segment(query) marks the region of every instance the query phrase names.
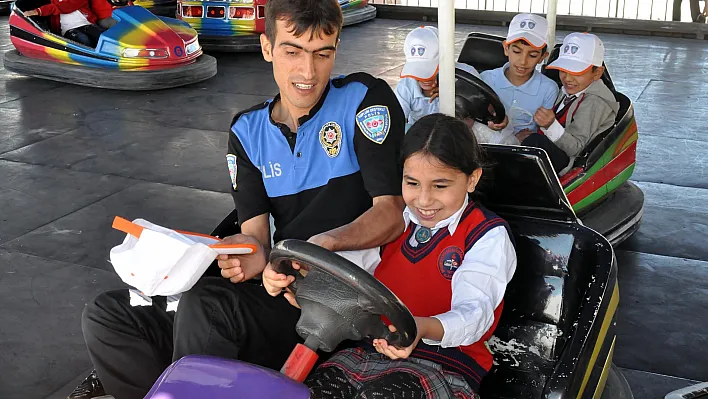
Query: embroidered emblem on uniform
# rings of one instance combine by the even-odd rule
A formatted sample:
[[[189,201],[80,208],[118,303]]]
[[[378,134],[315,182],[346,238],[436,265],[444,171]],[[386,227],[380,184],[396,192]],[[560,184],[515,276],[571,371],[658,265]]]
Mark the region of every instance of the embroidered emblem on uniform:
[[[438,267],[439,271],[443,277],[449,280],[451,279],[455,271],[461,266],[464,255],[461,249],[457,247],[452,246],[444,249],[441,253],[438,259]]]
[[[382,144],[385,140],[389,132],[390,126],[390,114],[387,106],[376,105],[368,107],[361,111],[356,116],[356,123],[363,134],[372,141],[378,144]]]
[[[237,166],[236,162],[237,158],[236,156],[232,154],[228,154],[226,157],[233,188],[235,190],[237,187]]]
[[[327,155],[332,158],[336,157],[340,153],[342,142],[342,131],[340,125],[333,121],[330,121],[325,124],[320,131],[320,142]]]

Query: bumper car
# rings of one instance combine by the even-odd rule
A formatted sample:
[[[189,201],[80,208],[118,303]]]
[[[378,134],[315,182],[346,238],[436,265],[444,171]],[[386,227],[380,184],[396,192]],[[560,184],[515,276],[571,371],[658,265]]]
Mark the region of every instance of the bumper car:
[[[495,364],[482,383],[481,397],[504,399],[540,398],[582,398],[629,399],[633,397],[625,379],[612,362],[615,345],[615,320],[619,297],[616,262],[612,246],[603,236],[579,222],[544,152],[536,148],[486,145],[487,154],[495,161],[493,172],[495,184],[486,188],[485,205],[507,220],[513,233],[518,257],[517,272],[506,290],[504,310],[495,334],[488,344],[495,357]],[[161,375],[146,398],[231,398],[236,397],[281,398],[309,398],[309,390],[301,383],[317,360],[314,350],[324,357],[342,341],[389,334],[381,322],[382,314],[398,327],[398,334],[387,337],[405,346],[416,333],[414,321],[406,307],[372,276],[342,258],[323,249],[300,241],[286,240],[275,245],[270,257],[271,265],[289,273],[289,261],[297,261],[310,272],[304,277],[296,275],[296,296],[303,310],[296,328],[306,343],[296,348],[279,373],[240,361],[201,356],[187,356],[175,362]],[[212,234],[223,237],[239,232],[236,213],[231,213]],[[219,276],[219,268],[214,266],[207,274]]]
[[[10,11],[14,2],[14,0],[0,0],[0,12],[5,12]]]
[[[574,211],[584,224],[605,236],[612,245],[617,245],[632,235],[638,229],[643,213],[644,196],[641,190],[629,180],[635,167],[638,132],[632,102],[628,97],[616,90],[606,66],[602,80],[613,93],[620,107],[614,126],[593,138],[573,161],[572,168],[558,178]],[[470,33],[459,56],[458,61],[474,66],[479,72],[503,66],[508,60],[504,54],[502,45],[504,37],[480,33]],[[561,85],[557,70],[546,70],[544,65],[543,73]],[[555,46],[546,64],[547,65],[557,59],[560,51],[560,45]]]
[[[142,7],[130,6],[113,10],[113,18],[118,22],[101,35],[96,48],[91,48],[42,29],[15,7],[10,16],[10,37],[15,49],[5,53],[4,65],[7,70],[24,75],[85,86],[121,90],[154,90],[181,86],[209,79],[216,74],[216,58],[203,54],[195,31],[187,23],[174,19],[157,17]]]
[[[268,0],[230,0],[226,2],[213,0],[177,0],[177,18],[187,22],[196,29],[199,34],[199,38],[205,50],[229,52],[260,52],[260,34],[265,32],[265,5]],[[355,24],[375,18],[376,14],[376,8],[368,4],[368,0],[339,0],[344,15],[344,26]]]
[[[140,6],[148,10],[152,13],[156,15],[169,17],[174,18],[176,14],[177,5],[176,0],[136,0],[132,2],[135,5]]]

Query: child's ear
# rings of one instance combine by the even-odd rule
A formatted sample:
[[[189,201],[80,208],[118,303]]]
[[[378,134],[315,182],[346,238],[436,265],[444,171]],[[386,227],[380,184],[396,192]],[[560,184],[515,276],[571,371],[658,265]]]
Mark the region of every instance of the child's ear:
[[[503,43],[503,47],[505,56],[509,57],[509,45],[508,45],[505,40]]]
[[[476,170],[472,172],[472,174],[468,176],[468,183],[467,192],[470,193],[474,192],[476,187],[480,180],[483,172],[481,167],[476,169]]]
[[[596,68],[593,72],[593,80],[600,80],[605,70],[604,66],[600,66],[598,67],[594,67]]]

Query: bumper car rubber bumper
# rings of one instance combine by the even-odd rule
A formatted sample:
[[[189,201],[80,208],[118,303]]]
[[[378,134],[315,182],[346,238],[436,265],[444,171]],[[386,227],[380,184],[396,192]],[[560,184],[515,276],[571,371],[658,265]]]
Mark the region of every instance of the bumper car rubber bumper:
[[[366,6],[361,8],[343,11],[343,26],[351,25],[367,21],[376,18],[377,11],[375,7],[371,5]]]
[[[202,47],[205,51],[226,52],[258,52],[261,50],[260,39],[260,34],[248,34],[233,36],[200,35],[199,36],[199,41]]]
[[[66,64],[27,57],[20,54],[17,50],[14,49],[5,53],[4,60],[5,69],[22,75],[90,87],[118,90],[134,91],[155,90],[178,87],[206,80],[214,76],[217,71],[217,63],[215,58],[205,54],[201,55],[195,62],[186,65],[157,70],[131,71]]]
[[[610,196],[594,207],[586,213],[582,212],[579,216],[583,224],[602,234],[613,246],[616,246],[629,237],[638,230],[644,209],[644,194],[636,185],[628,181],[622,185]]]

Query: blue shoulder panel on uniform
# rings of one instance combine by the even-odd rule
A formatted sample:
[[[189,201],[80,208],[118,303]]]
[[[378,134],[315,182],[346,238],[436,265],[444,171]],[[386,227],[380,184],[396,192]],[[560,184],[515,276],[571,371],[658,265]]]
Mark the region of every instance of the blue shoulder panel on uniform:
[[[329,180],[355,173],[360,170],[354,147],[354,140],[357,110],[366,94],[368,89],[366,85],[353,81],[339,87],[332,85],[321,107],[317,113],[299,127],[294,152],[290,147],[285,137],[278,127],[271,123],[267,107],[241,115],[232,127],[232,132],[237,136],[253,164],[260,169],[268,196],[272,198],[295,194],[326,185]]]

